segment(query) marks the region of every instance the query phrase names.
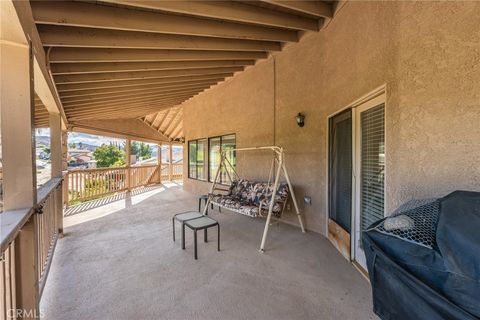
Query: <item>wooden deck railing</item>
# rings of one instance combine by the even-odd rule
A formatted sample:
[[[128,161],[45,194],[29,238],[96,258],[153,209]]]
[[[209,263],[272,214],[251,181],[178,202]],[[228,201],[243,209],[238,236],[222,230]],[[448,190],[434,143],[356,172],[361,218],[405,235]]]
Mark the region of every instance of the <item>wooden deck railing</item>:
[[[159,165],[149,165],[147,166],[134,166],[130,168],[130,189],[148,185],[158,183],[160,183],[160,179],[158,176],[158,171]]]
[[[120,192],[128,189],[128,169],[123,167],[121,168],[108,168],[86,169],[69,170],[66,179],[65,195],[64,196],[67,205],[98,198],[117,192]]]
[[[164,164],[160,165],[149,165],[125,167],[113,168],[80,169],[68,171],[64,188],[64,199],[66,206],[81,202],[99,198],[118,192],[130,190],[134,188],[155,184],[159,184],[163,180],[174,180],[182,178],[183,164]]]
[[[164,180],[178,180],[182,179],[183,175],[183,163],[173,163],[170,167],[170,163],[162,163],[161,174],[161,179]]]
[[[19,209],[1,213],[1,228],[0,237],[1,241],[0,278],[0,319],[17,319],[18,312],[26,318],[34,318],[33,313],[38,313],[38,301],[42,294],[51,262],[57,239],[63,228],[62,185],[62,178],[53,178],[37,191],[37,206],[33,208]]]
[[[172,180],[177,180],[182,179],[183,175],[183,163],[176,163],[172,165]]]
[[[37,271],[38,273],[40,296],[43,290],[53,254],[58,236],[59,230],[63,230],[63,212],[62,189],[62,180],[58,178],[49,181],[45,186],[47,188],[41,188],[38,193],[38,205],[36,209],[36,230],[38,237],[38,258],[39,266]]]

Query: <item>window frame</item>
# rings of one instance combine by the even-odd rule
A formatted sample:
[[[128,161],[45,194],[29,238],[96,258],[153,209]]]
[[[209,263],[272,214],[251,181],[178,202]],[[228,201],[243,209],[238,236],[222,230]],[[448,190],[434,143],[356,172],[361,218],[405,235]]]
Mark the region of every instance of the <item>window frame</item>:
[[[198,163],[197,159],[198,159],[197,155],[198,149],[198,141],[204,140],[207,142],[206,145],[206,159],[203,160],[207,163],[208,166],[208,162],[209,156],[208,158],[209,146],[208,148],[209,139],[207,138],[196,138],[198,139],[193,139],[188,141],[187,143],[188,153],[188,177],[189,179],[201,181],[208,182],[208,167],[207,170],[207,175],[206,179],[199,179],[198,176]],[[195,158],[195,177],[191,177],[190,150],[190,145],[193,141],[194,142],[196,147],[195,150],[196,151]]]
[[[223,138],[227,136],[234,136],[235,138],[235,149],[236,147],[236,133],[228,133],[230,134],[225,134],[217,136],[210,137],[209,139],[208,148],[209,148],[208,153],[209,158],[208,159],[208,182],[212,183],[215,182],[210,180],[211,176],[210,163],[210,139],[213,139],[220,138],[220,154],[223,150]],[[230,185],[221,181],[220,184],[223,185]],[[235,153],[235,157],[236,159],[236,155]]]
[[[206,138],[200,138],[189,140],[187,142],[188,154],[187,152],[188,160],[188,179],[201,181],[209,183],[212,183],[211,179],[212,171],[210,167],[210,144],[212,139],[220,139],[220,153],[222,152],[223,138],[227,136],[235,136],[235,148],[236,146],[236,133],[229,133],[227,134],[213,136]],[[196,152],[198,152],[198,140],[207,140],[206,149],[206,158],[207,172],[205,179],[198,179],[198,172],[196,168],[195,171],[195,177],[191,177],[190,155],[191,155],[190,151],[190,147],[191,143],[195,143],[196,148]],[[195,168],[197,167],[197,155],[195,155]],[[221,182],[222,185],[227,185],[225,182]]]

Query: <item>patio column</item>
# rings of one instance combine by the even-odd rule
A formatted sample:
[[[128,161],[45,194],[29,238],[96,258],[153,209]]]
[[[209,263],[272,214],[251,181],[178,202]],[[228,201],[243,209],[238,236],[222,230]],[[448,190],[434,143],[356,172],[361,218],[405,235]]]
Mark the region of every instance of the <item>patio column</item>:
[[[172,143],[169,143],[169,180],[172,181],[173,175],[173,159],[172,155],[173,155],[172,147]]]
[[[51,171],[52,177],[62,177],[62,137],[61,122],[61,118],[59,113],[50,113],[49,116],[50,136],[51,150]]]
[[[63,184],[63,204],[66,209],[68,206],[68,191],[69,185],[68,164],[68,134],[67,130],[62,130],[61,136],[62,160],[62,171],[65,172]]]
[[[129,192],[131,189],[131,185],[130,181],[131,177],[131,171],[130,167],[131,161],[131,141],[128,137],[126,140],[126,148],[125,152],[126,160],[125,158],[126,170],[126,187]]]
[[[161,183],[162,179],[162,147],[161,143],[159,144],[157,144],[157,161],[158,169],[159,179],[159,183]]]
[[[51,173],[52,177],[62,178],[63,157],[62,138],[61,118],[59,113],[52,113],[52,111],[49,115],[50,136],[51,166]],[[59,236],[63,236],[63,200],[62,198],[63,190],[56,190],[55,202],[57,217],[56,215]]]
[[[15,33],[9,33],[10,30],[2,30],[0,44],[1,57],[0,68],[0,114],[3,180],[3,211],[35,207],[37,201],[34,132],[33,122],[34,118],[33,69],[33,59],[29,44],[24,37],[14,37]],[[22,229],[15,241],[15,261],[16,269],[15,276],[16,308],[31,311],[24,319],[37,319],[39,314],[39,291],[37,275],[38,265],[36,221],[35,215],[32,215]],[[1,1],[1,20],[11,17],[13,9],[10,2]],[[7,26],[2,23],[2,28],[9,29],[12,25]]]

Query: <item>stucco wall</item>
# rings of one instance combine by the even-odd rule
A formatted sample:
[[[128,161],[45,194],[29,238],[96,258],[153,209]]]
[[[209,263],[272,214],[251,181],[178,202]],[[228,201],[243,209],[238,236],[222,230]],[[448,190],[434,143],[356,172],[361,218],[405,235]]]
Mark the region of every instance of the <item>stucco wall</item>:
[[[313,206],[302,206],[308,229],[325,234],[326,212],[326,143],[327,117],[385,83],[387,90],[386,118],[386,207],[388,212],[407,199],[441,196],[453,190],[460,189],[480,191],[480,3],[470,2],[447,3],[431,2],[418,3],[406,2],[348,2],[337,14],[327,28],[317,33],[308,33],[299,43],[287,47],[283,51],[190,100],[184,104],[184,124],[186,140],[236,132],[238,147],[265,145],[275,143],[286,148],[287,163],[298,198],[308,195],[312,197]],[[245,154],[238,157],[239,174],[248,177],[260,178],[268,173],[268,163],[259,161],[265,158],[257,154]],[[185,178],[184,189],[197,193],[207,192],[208,184]],[[302,111],[306,116],[306,126],[300,129],[296,124],[293,116]]]

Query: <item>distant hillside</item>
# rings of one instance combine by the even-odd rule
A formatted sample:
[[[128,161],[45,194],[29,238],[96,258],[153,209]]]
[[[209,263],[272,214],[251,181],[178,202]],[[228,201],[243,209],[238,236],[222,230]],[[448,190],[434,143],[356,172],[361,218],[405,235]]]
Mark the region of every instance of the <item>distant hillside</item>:
[[[94,145],[85,143],[75,143],[76,147],[74,149],[88,150],[94,152],[99,146]],[[69,142],[69,149],[72,149],[71,144],[74,144]]]

